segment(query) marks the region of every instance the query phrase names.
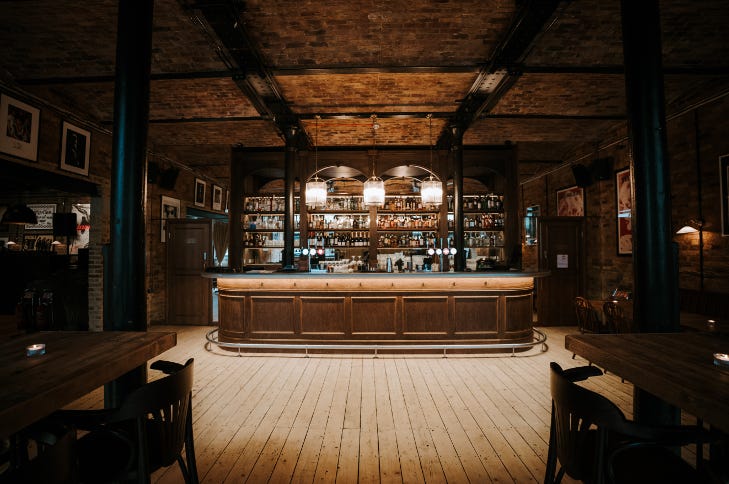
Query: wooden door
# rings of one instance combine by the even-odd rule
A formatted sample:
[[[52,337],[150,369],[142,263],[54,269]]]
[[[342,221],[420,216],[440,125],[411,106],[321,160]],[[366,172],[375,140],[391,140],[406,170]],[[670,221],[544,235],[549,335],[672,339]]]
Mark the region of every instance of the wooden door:
[[[584,219],[580,217],[540,217],[538,225],[539,229],[538,241],[539,245],[539,269],[550,272],[549,276],[537,280],[537,311],[539,324],[547,326],[564,325],[575,325],[577,321],[573,303],[576,296],[584,294]]]
[[[167,324],[184,324],[207,325],[212,324],[212,279],[203,277],[201,273],[212,264],[212,229],[211,221],[207,219],[198,219],[194,220],[168,220],[166,225],[168,230],[167,251]]]

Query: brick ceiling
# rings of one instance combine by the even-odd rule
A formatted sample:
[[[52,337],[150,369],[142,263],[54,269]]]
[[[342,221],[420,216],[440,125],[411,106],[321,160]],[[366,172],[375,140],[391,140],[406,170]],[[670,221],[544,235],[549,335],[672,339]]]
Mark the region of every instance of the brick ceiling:
[[[231,145],[267,149],[284,147],[281,129],[285,123],[298,125],[308,135],[303,144],[314,142],[315,116],[319,116],[318,147],[371,147],[371,114],[379,116],[378,145],[426,147],[446,135],[448,125],[475,106],[479,114],[466,122],[465,145],[500,145],[508,141],[518,144],[523,177],[577,155],[626,122],[619,0],[580,0],[557,2],[535,30],[518,31],[516,47],[505,40],[522,13],[519,6],[551,5],[551,1],[465,0],[378,0],[359,2],[348,0],[243,0],[216,2],[185,0],[155,0],[149,142],[151,151],[198,169],[204,168],[225,184]],[[0,5],[0,76],[62,109],[112,129],[117,1],[3,0]],[[723,35],[729,20],[729,0],[661,0],[667,113],[675,112],[728,87],[729,46]],[[511,72],[500,85],[485,83],[493,71],[508,66]],[[431,139],[427,115],[433,114]]]

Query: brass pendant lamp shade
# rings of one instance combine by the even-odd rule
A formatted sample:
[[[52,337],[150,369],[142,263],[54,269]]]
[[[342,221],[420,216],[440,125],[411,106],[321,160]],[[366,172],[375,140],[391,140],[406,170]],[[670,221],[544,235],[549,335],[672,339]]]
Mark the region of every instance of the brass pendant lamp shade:
[[[22,203],[17,203],[9,206],[2,217],[1,224],[13,224],[18,225],[33,224],[37,224],[37,217],[34,211],[32,210],[26,205]]]
[[[316,115],[316,130],[314,146],[315,152],[315,169],[314,176],[307,181],[305,190],[306,202],[307,207],[311,209],[323,209],[326,207],[327,193],[327,186],[326,182],[318,177],[318,123],[320,116]]]
[[[430,176],[422,182],[421,189],[421,196],[422,204],[426,206],[438,206],[442,204],[443,191],[442,182],[433,176],[432,165],[432,154],[433,150],[432,139],[432,115],[428,113],[427,117],[429,121],[429,132],[430,154]]]
[[[372,176],[364,183],[363,198],[363,202],[365,206],[372,206],[383,207],[385,200],[385,191],[384,182],[381,178],[377,177],[375,172],[376,152],[376,131],[380,127],[377,122],[376,115],[372,114],[373,147]]]

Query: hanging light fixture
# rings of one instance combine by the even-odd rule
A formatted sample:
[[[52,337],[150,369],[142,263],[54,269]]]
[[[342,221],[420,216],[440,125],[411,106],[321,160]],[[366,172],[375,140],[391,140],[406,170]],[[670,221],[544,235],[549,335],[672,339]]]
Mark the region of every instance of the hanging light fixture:
[[[375,206],[380,207],[384,206],[385,198],[385,194],[384,181],[375,175],[376,152],[376,132],[379,127],[375,114],[371,115],[372,121],[373,144],[372,167],[372,176],[364,183],[363,200],[364,206]]]
[[[322,209],[326,207],[327,191],[327,186],[326,182],[318,177],[318,123],[321,116],[315,115],[316,123],[314,147],[315,151],[315,169],[313,178],[307,181],[305,190],[306,202],[307,207],[313,209]]]
[[[433,163],[432,126],[432,114],[428,114],[427,117],[429,121],[429,132],[430,154],[430,164],[429,169],[430,173],[429,177],[422,182],[421,191],[421,198],[423,206],[439,206],[442,202],[443,190],[441,181],[433,176]]]
[[[16,203],[9,206],[4,213],[0,222],[0,224],[16,225],[37,224],[37,217],[34,211],[26,205],[22,203]]]

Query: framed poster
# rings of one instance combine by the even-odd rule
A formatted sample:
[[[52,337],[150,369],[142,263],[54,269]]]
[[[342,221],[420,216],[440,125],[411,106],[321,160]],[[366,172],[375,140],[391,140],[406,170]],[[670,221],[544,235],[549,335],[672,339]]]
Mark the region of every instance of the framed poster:
[[[2,93],[0,97],[0,151],[33,161],[37,161],[40,110]]]
[[[729,154],[721,156],[719,159],[720,163],[720,176],[719,178],[720,182],[721,204],[721,220],[722,236],[729,236],[729,159]]]
[[[557,216],[584,216],[584,189],[575,185],[563,189],[557,190]]]
[[[222,208],[222,202],[223,190],[221,186],[213,185],[212,209],[220,211]]]
[[[53,215],[56,211],[56,204],[27,204],[28,207],[35,212],[37,219],[37,224],[25,224],[25,230],[53,230]]]
[[[60,168],[67,171],[87,176],[89,172],[90,138],[91,136],[89,131],[79,128],[68,122],[63,121],[62,134]]]
[[[204,207],[205,205],[206,188],[207,184],[204,180],[197,178],[195,180],[194,205]]]
[[[77,234],[75,239],[71,243],[70,250],[70,254],[78,254],[78,248],[88,248],[90,239],[91,217],[91,203],[73,203],[71,212],[76,214],[77,226]]]
[[[616,204],[617,226],[617,255],[632,255],[632,180],[630,167],[616,172]]]
[[[166,219],[175,219],[180,217],[180,201],[181,200],[165,196],[161,196],[161,242],[166,242]]]

